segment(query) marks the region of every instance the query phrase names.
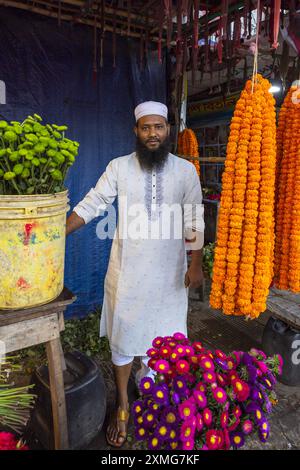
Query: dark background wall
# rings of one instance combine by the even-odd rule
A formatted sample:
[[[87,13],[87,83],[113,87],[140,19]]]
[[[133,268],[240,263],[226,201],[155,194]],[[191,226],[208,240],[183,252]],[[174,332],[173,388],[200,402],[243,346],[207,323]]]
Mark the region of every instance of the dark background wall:
[[[73,208],[95,184],[110,160],[118,156],[130,153],[134,148],[134,136],[132,128],[134,124],[133,109],[139,103],[146,100],[157,100],[166,102],[166,71],[165,62],[159,65],[155,51],[149,51],[148,58],[144,68],[140,70],[139,43],[126,38],[118,38],[117,44],[116,69],[113,68],[112,45],[112,38],[110,34],[105,35],[103,68],[99,67],[96,81],[93,80],[93,28],[63,23],[59,28],[57,21],[17,10],[0,7],[0,79],[6,82],[7,105],[0,105],[1,119],[16,120],[23,120],[28,114],[37,113],[42,116],[45,122],[69,125],[67,136],[80,142],[80,152],[74,165],[70,170],[66,184],[69,190],[70,204]],[[68,316],[84,316],[102,303],[104,278],[106,273],[111,245],[110,240],[102,241],[96,237],[97,218],[89,224],[68,237],[65,266],[65,285],[77,295],[77,301],[67,311]]]

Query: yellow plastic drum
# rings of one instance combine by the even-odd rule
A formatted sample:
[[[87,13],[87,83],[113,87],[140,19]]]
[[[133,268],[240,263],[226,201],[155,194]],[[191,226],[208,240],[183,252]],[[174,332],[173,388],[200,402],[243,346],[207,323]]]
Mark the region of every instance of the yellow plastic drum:
[[[64,271],[66,213],[69,209],[68,203],[69,201],[67,191],[60,193],[45,195],[0,196],[0,309],[12,309],[27,308],[47,303],[56,298],[63,291]]]

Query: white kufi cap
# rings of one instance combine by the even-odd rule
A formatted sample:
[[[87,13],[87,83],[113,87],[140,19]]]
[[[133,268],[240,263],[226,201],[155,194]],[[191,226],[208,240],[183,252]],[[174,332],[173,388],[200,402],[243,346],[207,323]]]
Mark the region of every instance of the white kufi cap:
[[[135,108],[134,112],[136,120],[136,122],[141,118],[144,116],[151,115],[158,115],[164,117],[167,121],[168,117],[168,110],[166,105],[162,103],[153,101],[148,101],[140,104]]]

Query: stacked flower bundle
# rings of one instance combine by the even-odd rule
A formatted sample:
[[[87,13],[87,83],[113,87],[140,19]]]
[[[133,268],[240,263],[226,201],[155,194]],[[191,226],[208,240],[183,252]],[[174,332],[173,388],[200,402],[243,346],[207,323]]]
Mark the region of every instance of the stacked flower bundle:
[[[276,382],[275,375],[281,374],[282,360],[280,356],[269,358],[261,351],[253,349],[248,353],[236,352],[227,355],[219,349],[213,352],[204,348],[200,342],[191,343],[182,333],[176,333],[170,337],[158,337],[154,339],[152,348],[147,351],[149,358],[149,366],[156,371],[155,383],[150,377],[144,378],[140,384],[141,398],[133,403],[133,413],[135,425],[135,435],[137,440],[144,441],[149,449],[211,450],[237,448],[244,446],[246,436],[250,436],[257,432],[261,441],[266,442],[270,431],[267,417],[276,401],[274,387]]]
[[[200,166],[198,158],[199,156],[198,141],[196,135],[192,129],[185,129],[179,133],[178,138],[178,154],[182,156],[196,158],[195,160],[191,160],[195,167],[198,175],[200,175]]]
[[[218,229],[213,272],[213,280],[210,298],[211,306],[229,315],[245,315],[252,318],[258,317],[266,308],[266,301],[273,276],[274,242],[274,204],[276,157],[276,132],[274,98],[269,92],[270,83],[258,74],[253,82],[248,81],[236,105],[230,128],[224,172],[222,178],[222,190],[218,224]]]
[[[278,190],[276,200],[276,226],[275,230],[276,236],[275,248],[274,279],[275,286],[280,289],[289,290],[296,293],[300,291],[300,137],[299,133],[300,125],[300,103],[293,102],[293,94],[297,94],[297,87],[291,87],[285,99],[280,111],[277,134],[277,186]]]

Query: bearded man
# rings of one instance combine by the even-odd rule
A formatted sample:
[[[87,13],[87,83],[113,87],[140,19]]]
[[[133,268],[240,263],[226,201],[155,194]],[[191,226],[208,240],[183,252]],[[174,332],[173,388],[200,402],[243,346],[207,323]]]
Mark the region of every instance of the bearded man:
[[[203,281],[202,262],[202,252],[204,227],[201,184],[193,164],[170,153],[170,130],[167,107],[161,103],[150,101],[139,104],[135,109],[136,152],[112,160],[96,184],[73,210],[67,221],[67,234],[88,223],[118,197],[118,223],[113,240],[109,263],[104,285],[104,297],[101,316],[100,335],[108,337],[112,354],[117,392],[116,408],[105,435],[110,445],[120,447],[126,441],[129,412],[128,393],[127,388],[133,360],[138,355],[141,359],[141,369],[138,373],[138,380],[153,373],[147,366],[148,359],[146,353],[156,336],[170,336],[177,331],[187,334],[188,287],[199,287]],[[192,250],[190,267],[187,267],[186,249]]]

